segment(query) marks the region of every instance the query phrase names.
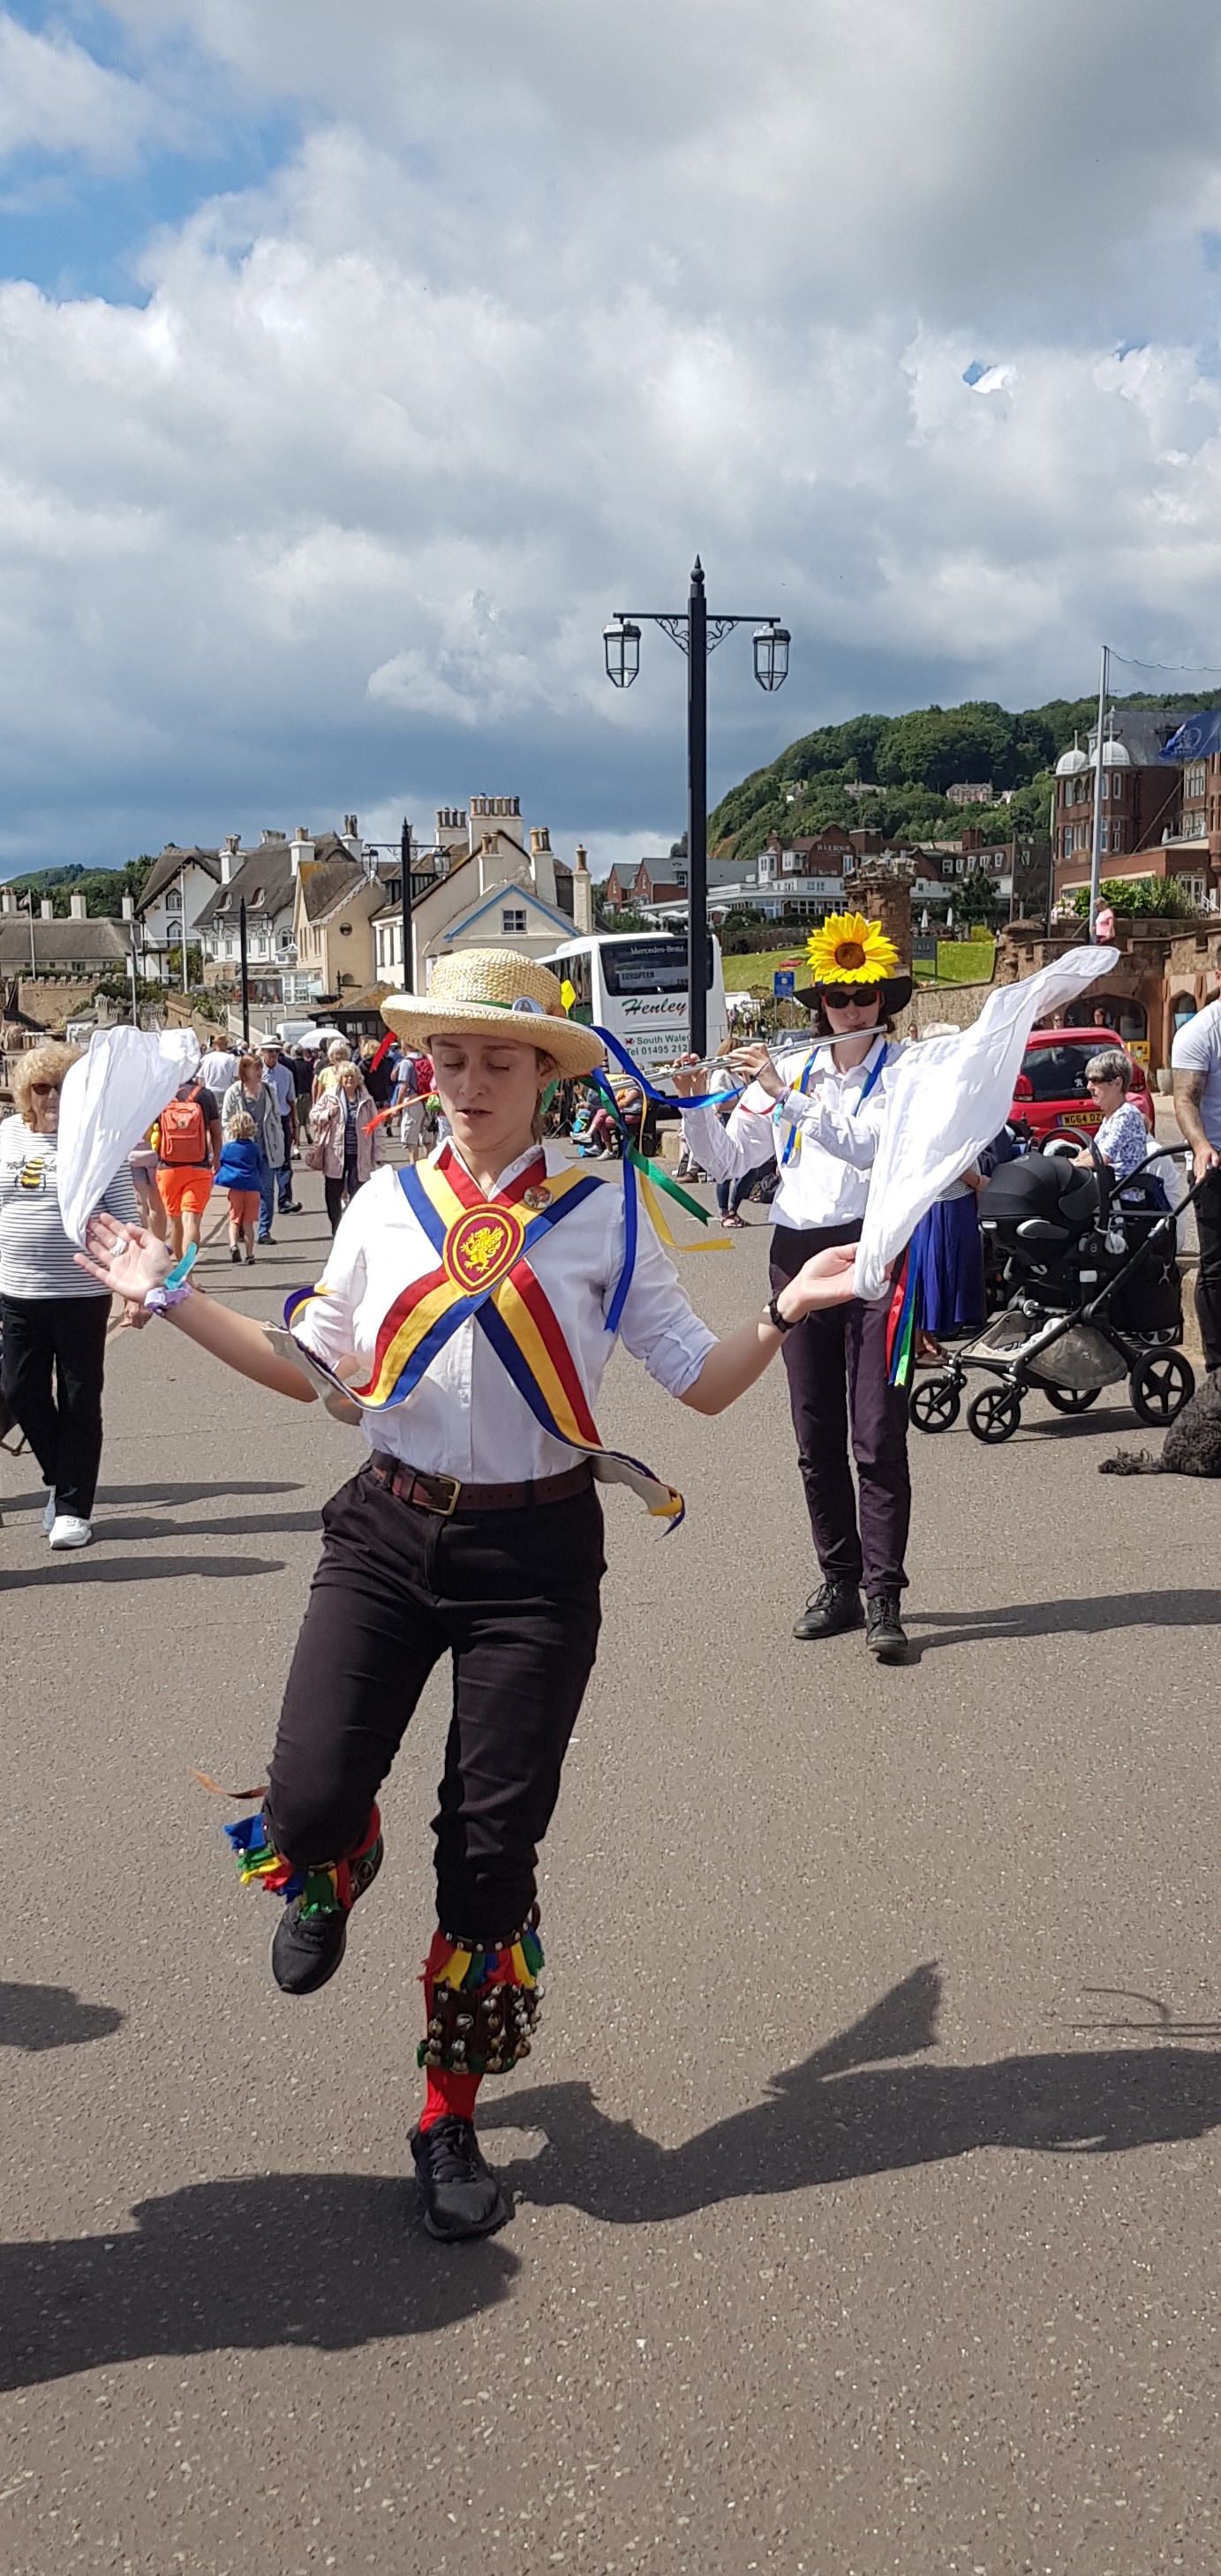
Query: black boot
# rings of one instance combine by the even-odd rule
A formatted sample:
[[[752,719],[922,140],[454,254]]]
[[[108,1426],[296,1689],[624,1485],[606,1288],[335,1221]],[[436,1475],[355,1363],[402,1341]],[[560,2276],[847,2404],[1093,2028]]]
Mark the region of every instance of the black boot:
[[[898,1593],[882,1593],[869,1599],[866,1641],[868,1648],[885,1661],[903,1662],[909,1642],[900,1620],[900,1601]]]
[[[409,2139],[424,2204],[424,2225],[432,2237],[445,2241],[484,2236],[498,2229],[512,2213],[480,2150],[473,2123],[456,2115],[445,2115],[425,2131],[416,2130]]]
[[[805,1609],[794,1624],[793,1635],[803,1640],[826,1638],[861,1627],[864,1617],[858,1584],[833,1577],[825,1580],[819,1592],[810,1598]]]
[[[300,1997],[317,1991],[336,1973],[346,1949],[348,1914],[344,1909],[302,1915],[303,1897],[298,1897],[285,1906],[271,1942],[271,1969],[277,1984],[285,1993]]]

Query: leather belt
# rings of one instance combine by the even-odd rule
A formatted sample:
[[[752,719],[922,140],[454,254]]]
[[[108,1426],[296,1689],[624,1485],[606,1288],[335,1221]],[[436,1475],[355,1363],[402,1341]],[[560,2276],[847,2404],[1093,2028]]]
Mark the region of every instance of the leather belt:
[[[369,1471],[391,1494],[416,1508],[447,1518],[465,1512],[516,1510],[559,1502],[586,1490],[593,1480],[591,1463],[583,1461],[570,1470],[549,1477],[514,1483],[477,1483],[420,1471],[384,1452],[373,1452]]]

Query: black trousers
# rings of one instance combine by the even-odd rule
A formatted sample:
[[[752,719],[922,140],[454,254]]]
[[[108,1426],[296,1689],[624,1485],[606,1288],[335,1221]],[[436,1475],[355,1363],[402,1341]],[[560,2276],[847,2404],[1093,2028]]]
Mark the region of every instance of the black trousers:
[[[907,1581],[904,1561],[911,1505],[907,1452],[907,1395],[888,1384],[886,1348],[888,1301],[876,1306],[857,1301],[806,1317],[786,1335],[782,1345],[800,1464],[816,1553],[824,1576],[864,1585],[869,1595],[903,1590]],[[775,1226],[772,1231],[771,1277],[775,1292],[818,1250],[859,1239],[860,1222],[832,1228],[804,1230]],[[859,1514],[849,1461],[850,1442],[859,1484]]]
[[[563,1502],[518,1510],[439,1517],[392,1496],[366,1467],[323,1510],[324,1544],[289,1678],[273,1756],[266,1810],[273,1842],[295,1865],[316,1865],[347,1855],[364,1837],[373,1800],[393,1761],[427,1677],[443,1654],[453,1657],[453,1707],[434,1829],[439,1922],[444,1930],[486,1945],[519,1928],[535,1900],[535,1860],[558,1796],[562,1763],[597,1650],[603,1558],[601,1508],[593,1488]]]
[[[102,1451],[102,1390],[110,1299],[101,1295],[24,1300],[6,1296],[0,1299],[3,1329],[2,1391],[63,1514],[91,1518]]]
[[[1196,1288],[1196,1308],[1206,1365],[1210,1371],[1221,1366],[1221,1171],[1214,1171],[1206,1180],[1195,1203],[1195,1209],[1200,1257]]]
[[[355,1166],[346,1166],[343,1175],[333,1179],[329,1177],[324,1177],[324,1192],[327,1216],[333,1233],[337,1230],[344,1203],[345,1192],[349,1203],[361,1184],[358,1178]]]

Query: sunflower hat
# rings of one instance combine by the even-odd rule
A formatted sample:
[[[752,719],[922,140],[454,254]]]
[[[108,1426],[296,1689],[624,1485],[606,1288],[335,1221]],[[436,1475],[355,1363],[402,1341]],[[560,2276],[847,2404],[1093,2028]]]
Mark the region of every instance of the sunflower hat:
[[[912,991],[912,977],[900,971],[899,952],[879,924],[856,913],[830,914],[808,940],[806,953],[812,983],[798,991],[795,998],[812,1010],[820,992],[830,988],[864,988],[880,990],[883,1016],[904,1005]]]

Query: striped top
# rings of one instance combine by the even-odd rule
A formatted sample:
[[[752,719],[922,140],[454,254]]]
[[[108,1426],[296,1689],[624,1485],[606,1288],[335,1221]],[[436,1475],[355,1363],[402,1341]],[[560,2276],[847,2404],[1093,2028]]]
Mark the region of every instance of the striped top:
[[[0,1122],[0,1294],[23,1300],[108,1296],[109,1292],[90,1279],[74,1260],[75,1246],[64,1230],[59,1213],[57,1144],[54,1136],[36,1135],[16,1113]],[[121,1222],[138,1223],[138,1213],[129,1168],[123,1162],[100,1202]]]

